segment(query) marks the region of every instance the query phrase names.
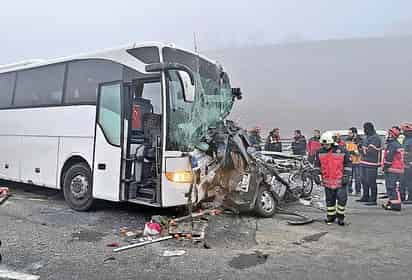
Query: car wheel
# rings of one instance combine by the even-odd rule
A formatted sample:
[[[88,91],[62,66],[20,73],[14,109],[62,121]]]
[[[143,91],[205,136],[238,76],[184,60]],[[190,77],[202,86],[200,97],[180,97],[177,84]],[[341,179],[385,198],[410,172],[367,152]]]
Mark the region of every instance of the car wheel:
[[[255,213],[260,216],[263,217],[267,218],[268,217],[272,217],[275,213],[277,209],[278,203],[273,194],[273,193],[266,188],[262,187],[260,187],[258,193],[255,204]]]
[[[305,172],[305,173],[302,174],[302,181],[303,185],[302,188],[302,193],[301,197],[305,198],[310,196],[311,195],[313,190],[314,184],[313,180],[309,174]]]
[[[86,211],[90,209],[94,201],[93,197],[92,186],[92,178],[90,169],[87,164],[83,163],[77,163],[70,167],[63,176],[64,180],[63,185],[63,189],[64,197],[68,205],[73,209],[79,211]]]

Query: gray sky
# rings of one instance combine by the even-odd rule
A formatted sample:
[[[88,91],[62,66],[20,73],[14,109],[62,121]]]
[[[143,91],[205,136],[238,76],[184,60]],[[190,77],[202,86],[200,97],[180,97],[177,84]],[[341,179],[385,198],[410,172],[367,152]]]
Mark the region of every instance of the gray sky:
[[[167,1],[163,0],[152,0],[148,1],[138,0],[73,0],[69,1],[43,0],[30,1],[16,0],[3,2],[0,13],[0,64],[32,58],[46,58],[74,54],[80,52],[114,46],[134,41],[158,41],[173,42],[188,48],[193,48],[193,32],[197,31],[199,38],[199,46],[201,50],[259,45],[300,40],[322,40],[334,38],[361,37],[409,33],[412,25],[412,1],[402,0],[384,1],[374,0],[348,0],[342,1],[320,0],[285,0],[281,1],[271,0],[210,0],[206,1],[184,0]]]

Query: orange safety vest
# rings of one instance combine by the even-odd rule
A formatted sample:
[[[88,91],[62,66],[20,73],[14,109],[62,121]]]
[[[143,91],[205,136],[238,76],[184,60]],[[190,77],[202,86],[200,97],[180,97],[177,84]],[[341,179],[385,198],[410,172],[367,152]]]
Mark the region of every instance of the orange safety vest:
[[[354,164],[360,164],[361,158],[358,148],[358,144],[355,143],[351,141],[350,141],[346,143],[346,148],[349,153],[350,153],[350,159],[353,165]]]

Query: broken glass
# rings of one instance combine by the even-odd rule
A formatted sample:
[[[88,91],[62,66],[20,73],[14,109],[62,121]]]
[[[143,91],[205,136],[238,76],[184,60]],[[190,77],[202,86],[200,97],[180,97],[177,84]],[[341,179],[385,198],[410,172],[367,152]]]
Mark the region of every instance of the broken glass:
[[[163,48],[163,56],[165,62],[175,62],[183,64],[187,66],[193,71],[195,78],[195,94],[193,102],[184,96],[184,87],[180,75],[178,71],[169,71],[167,74],[167,98],[168,102],[167,111],[167,139],[166,144],[167,150],[189,151],[193,149],[195,145],[199,144],[206,135],[209,128],[214,126],[225,118],[231,111],[233,104],[233,98],[229,79],[220,66],[196,55],[171,48]]]

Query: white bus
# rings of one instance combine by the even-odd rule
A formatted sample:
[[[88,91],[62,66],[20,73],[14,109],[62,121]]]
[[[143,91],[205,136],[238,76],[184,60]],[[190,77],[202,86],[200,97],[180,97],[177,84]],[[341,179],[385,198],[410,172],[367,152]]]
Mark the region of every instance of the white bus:
[[[225,118],[232,108],[235,92],[231,89],[228,77],[220,65],[195,53],[159,43],[145,43],[47,61],[31,61],[0,66],[0,179],[26,183],[62,190],[69,206],[80,211],[89,210],[95,198],[113,201],[125,201],[159,207],[186,205],[188,191],[192,181],[192,154],[196,146],[206,134],[208,127]],[[206,182],[212,170],[207,156],[202,154],[195,163],[201,174],[200,181]],[[199,202],[207,191],[199,183],[193,197],[193,202]]]

